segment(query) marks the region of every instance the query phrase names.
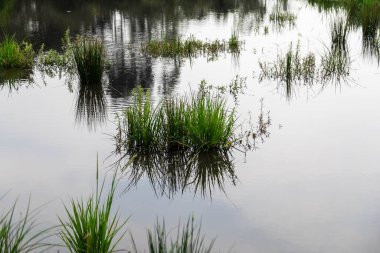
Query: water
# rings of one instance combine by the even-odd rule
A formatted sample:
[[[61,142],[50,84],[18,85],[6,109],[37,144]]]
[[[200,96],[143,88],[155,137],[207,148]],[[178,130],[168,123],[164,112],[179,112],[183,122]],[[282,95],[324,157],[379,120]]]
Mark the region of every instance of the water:
[[[123,178],[121,190],[127,190],[118,195],[116,203],[122,217],[130,217],[127,227],[133,232],[136,242],[144,248],[146,228],[152,227],[156,219],[164,217],[169,228],[192,214],[202,219],[202,228],[208,239],[216,238],[215,251],[250,252],[377,252],[380,246],[378,236],[380,231],[379,140],[380,115],[378,55],[362,46],[370,40],[359,23],[349,32],[348,43],[351,65],[349,82],[306,85],[293,85],[291,96],[287,96],[286,85],[265,79],[259,82],[259,61],[275,62],[278,54],[284,54],[291,43],[300,42],[302,56],[311,51],[316,54],[318,65],[321,57],[330,45],[330,28],[335,16],[345,16],[345,10],[324,9],[318,3],[313,6],[305,1],[274,2],[226,1],[135,2],[131,1],[7,1],[0,14],[0,21],[5,30],[32,41],[36,46],[43,42],[49,48],[60,49],[61,39],[68,26],[72,35],[81,34],[93,35],[105,41],[112,66],[107,73],[103,87],[105,108],[100,104],[95,105],[96,117],[89,117],[78,112],[88,112],[81,102],[98,100],[86,100],[74,79],[71,89],[65,79],[44,77],[36,69],[33,75],[21,76],[34,82],[22,81],[11,88],[4,85],[0,92],[0,193],[10,191],[0,205],[7,207],[19,195],[21,207],[31,193],[33,207],[45,204],[41,216],[42,222],[54,224],[57,215],[63,215],[62,202],[67,203],[70,197],[87,196],[94,188],[97,156],[103,174],[112,169],[114,159],[111,155],[115,148],[112,136],[115,132],[114,117],[125,105],[130,103],[129,93],[137,84],[151,88],[155,102],[164,96],[175,96],[196,89],[203,78],[210,85],[226,85],[238,75],[246,79],[247,88],[238,96],[237,111],[241,123],[246,127],[250,113],[256,125],[262,99],[265,113],[270,110],[271,125],[268,130],[270,135],[257,143],[257,149],[244,153],[234,151],[228,155],[222,186],[206,188],[206,194],[190,184],[185,188],[168,183],[173,181],[165,171],[155,180],[146,176],[131,182],[128,174]],[[190,60],[154,59],[141,53],[138,48],[147,40],[165,35],[189,37],[190,33],[201,40],[228,39],[234,30],[245,43],[239,58],[224,53],[214,62],[202,57]],[[268,19],[275,8],[292,12],[297,16],[294,25],[280,27]],[[200,160],[201,166],[212,166],[215,161]],[[130,242],[128,237],[120,246],[130,249]],[[228,95],[229,107],[235,105],[232,97]],[[164,178],[167,188],[158,187]]]

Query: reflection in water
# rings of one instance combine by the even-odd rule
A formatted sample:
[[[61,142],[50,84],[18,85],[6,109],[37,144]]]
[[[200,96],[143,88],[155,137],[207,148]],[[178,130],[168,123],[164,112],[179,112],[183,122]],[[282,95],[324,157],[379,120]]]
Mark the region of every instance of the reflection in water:
[[[124,157],[130,158],[128,163],[123,164],[124,159],[120,159],[117,164],[121,167],[121,169],[128,177],[128,183],[126,191],[138,185],[139,181],[147,178],[156,195],[172,198],[178,193],[182,194],[187,191],[194,191],[194,196],[198,193],[203,197],[212,197],[213,190],[219,190],[225,193],[224,188],[226,182],[236,185],[237,178],[235,174],[234,166],[230,152],[223,150],[211,152],[177,151],[179,152],[131,152]]]
[[[97,84],[88,85],[80,84],[78,90],[78,96],[76,106],[76,121],[79,123],[83,122],[87,125],[89,129],[96,129],[96,126],[101,124],[105,122],[107,118],[106,100],[101,82]]]
[[[22,86],[27,87],[34,83],[33,76],[33,72],[32,70],[12,69],[2,69],[4,70],[0,70],[0,91],[4,90],[8,90],[9,95],[13,92],[17,92]]]

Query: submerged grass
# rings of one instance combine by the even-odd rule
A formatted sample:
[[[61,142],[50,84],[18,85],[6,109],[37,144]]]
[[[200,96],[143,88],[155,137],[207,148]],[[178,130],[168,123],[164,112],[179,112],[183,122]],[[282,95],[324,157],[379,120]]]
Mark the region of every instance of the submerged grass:
[[[180,37],[172,39],[156,40],[151,40],[142,47],[142,51],[155,57],[164,57],[173,58],[177,57],[181,58],[185,57],[192,58],[204,55],[208,57],[208,59],[214,59],[218,57],[220,53],[228,52],[233,53],[239,53],[241,49],[243,43],[239,39],[237,33],[233,33],[228,41],[221,40],[207,41],[202,41],[196,38],[192,35],[186,39],[181,39]]]
[[[214,238],[209,244],[205,244],[205,236],[201,234],[201,225],[197,226],[194,223],[195,219],[192,217],[188,219],[186,224],[182,226],[182,231],[180,223],[178,225],[177,236],[173,239],[166,230],[165,222],[163,219],[162,224],[158,221],[157,221],[153,230],[148,229],[148,252],[151,253],[170,253],[168,252],[177,253],[211,253],[215,240]],[[141,252],[137,248],[135,243],[133,237],[132,238],[133,248],[135,253]]]
[[[104,182],[100,185],[99,184],[98,170],[96,178],[97,182],[95,195],[93,194],[86,200],[81,199],[77,200],[71,199],[71,205],[65,207],[67,218],[66,220],[59,218],[61,225],[61,230],[59,234],[61,239],[71,253],[107,253],[116,252],[116,246],[125,234],[121,231],[127,221],[119,222],[118,214],[112,215],[111,210],[113,203],[116,188],[117,184],[116,179],[116,173],[115,173],[111,183],[111,187],[106,196],[105,204],[100,202],[103,196]]]
[[[32,46],[30,43],[24,42],[20,43],[15,40],[14,36],[5,35],[2,42],[0,44],[0,68],[15,68],[28,69],[32,68],[34,61],[34,51]]]
[[[119,136],[117,139],[120,146],[125,144],[131,148],[136,148],[140,149],[149,148],[167,149],[182,148],[202,150],[206,150],[224,148],[229,148],[235,126],[235,122],[234,111],[228,112],[226,106],[225,101],[219,97],[214,97],[210,94],[201,92],[193,93],[188,97],[184,97],[175,99],[167,99],[155,107],[150,99],[150,95],[149,91],[145,92],[140,86],[132,92],[134,102],[133,105],[125,109],[118,122]]]

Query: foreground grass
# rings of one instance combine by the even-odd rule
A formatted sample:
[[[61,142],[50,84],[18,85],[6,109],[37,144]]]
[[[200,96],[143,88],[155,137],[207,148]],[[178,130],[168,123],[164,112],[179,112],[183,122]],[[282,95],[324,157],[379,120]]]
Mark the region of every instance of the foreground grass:
[[[236,33],[233,33],[230,38],[226,41],[222,40],[206,41],[202,41],[192,36],[186,39],[176,38],[172,39],[156,40],[151,40],[142,47],[142,51],[154,57],[170,57],[168,58],[181,57],[179,58],[186,57],[191,58],[200,56],[204,55],[211,59],[217,58],[220,53],[228,52],[234,54],[239,53],[241,49],[243,44]]]
[[[154,106],[151,100],[149,91],[145,92],[140,86],[132,92],[133,101],[133,105],[127,107],[119,118],[118,124],[119,136],[117,137],[118,145],[125,145],[132,149],[183,149],[210,150],[230,147],[235,127],[235,120],[234,111],[228,112],[225,101],[219,97],[214,97],[210,94],[201,92],[193,93],[188,97],[184,97],[175,99],[168,99],[161,102],[158,106]]]
[[[30,202],[29,202],[25,212],[16,218],[16,206],[17,202],[15,202],[9,210],[4,211],[0,216],[0,253],[25,253],[34,252],[37,250],[41,250],[47,245],[42,242],[49,236],[44,235],[49,231],[47,230],[43,230],[39,232],[35,232],[36,226],[36,212],[30,210]]]
[[[15,40],[14,36],[5,35],[3,39],[0,44],[0,68],[14,68],[29,69],[33,67],[34,59],[34,51],[31,44],[26,42],[19,43]]]
[[[120,222],[117,213],[114,215],[111,214],[111,209],[113,205],[114,197],[117,184],[115,173],[112,180],[111,187],[106,196],[105,204],[100,202],[103,196],[104,184],[99,185],[98,171],[97,173],[97,181],[96,192],[86,200],[71,200],[71,205],[65,207],[67,219],[59,218],[61,225],[60,237],[68,249],[72,253],[108,253],[116,251],[116,246],[123,237],[125,232],[121,231],[127,221]]]
[[[186,224],[182,226],[182,232],[181,230],[181,226],[182,225],[178,224],[177,236],[175,238],[171,238],[168,232],[165,225],[164,219],[161,224],[157,221],[153,230],[148,229],[148,252],[151,253],[211,253],[215,239],[210,243],[206,245],[205,240],[205,236],[201,236],[201,227],[200,225],[197,227],[194,222],[196,220],[192,217],[188,219]],[[133,249],[135,253],[142,252],[138,250],[132,236]],[[169,236],[171,241],[169,243]]]

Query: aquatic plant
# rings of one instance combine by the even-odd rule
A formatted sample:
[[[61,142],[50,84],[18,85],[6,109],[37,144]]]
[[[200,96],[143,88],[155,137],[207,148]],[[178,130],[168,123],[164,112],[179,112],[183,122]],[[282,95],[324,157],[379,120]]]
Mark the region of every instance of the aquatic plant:
[[[15,217],[16,207],[17,202],[16,200],[9,210],[5,210],[0,216],[0,253],[25,253],[34,252],[38,249],[41,250],[47,246],[43,242],[48,236],[45,235],[48,229],[42,230],[38,232],[34,232],[37,226],[36,221],[36,217],[37,211],[30,211],[30,200],[29,201],[25,213],[18,218]]]
[[[97,83],[101,83],[104,70],[105,70],[105,57],[104,46],[102,42],[96,39],[84,38],[86,37],[81,37],[72,43],[72,47],[73,55],[76,66],[77,73],[79,77],[80,83],[89,85]]]
[[[163,57],[174,58],[178,57],[181,58],[185,57],[190,58],[197,57],[202,55],[206,56],[211,60],[217,58],[220,53],[227,52],[236,53],[240,52],[242,44],[238,37],[236,33],[233,33],[227,42],[219,40],[209,41],[202,41],[196,38],[192,35],[186,39],[181,39],[180,37],[172,39],[167,38],[163,40],[150,40],[142,47],[142,51],[154,57]]]
[[[65,207],[67,218],[58,217],[61,225],[59,235],[61,239],[71,253],[108,253],[115,252],[117,245],[123,237],[125,233],[122,230],[127,221],[120,222],[117,212],[114,216],[111,213],[116,187],[117,186],[116,173],[114,174],[110,188],[105,197],[105,203],[101,202],[104,192],[104,188],[105,178],[100,186],[99,184],[99,173],[97,169],[96,178],[96,192],[90,196],[87,200],[80,199],[80,200],[71,199],[71,205]]]
[[[350,69],[351,61],[348,52],[345,51],[325,49],[325,53],[322,57],[321,62],[321,69],[320,71],[321,79],[324,83],[333,81],[337,81],[346,80],[350,73]]]
[[[241,45],[242,43],[239,39],[237,32],[233,32],[228,40],[228,48],[231,53],[236,53],[240,52]]]
[[[290,25],[288,26],[293,26],[295,25],[295,21],[297,17],[292,13],[285,11],[286,12],[282,12],[278,10],[274,11],[269,15],[269,20],[273,23],[280,27],[282,27],[286,24]]]
[[[140,86],[133,91],[132,95],[134,103],[125,109],[118,122],[119,135],[118,139],[121,145],[125,144],[129,147],[136,148],[156,148],[160,149],[177,148],[188,148],[204,150],[223,148],[228,148],[231,144],[231,140],[235,126],[234,111],[228,112],[226,106],[225,101],[219,97],[214,97],[210,94],[201,92],[193,93],[189,96],[175,99],[168,99],[160,103],[158,106],[154,107],[151,100],[149,90],[146,94]]]
[[[178,253],[208,253],[212,250],[215,240],[214,238],[209,244],[205,244],[205,236],[201,234],[201,224],[197,227],[194,223],[195,219],[192,217],[188,219],[186,224],[182,226],[182,231],[180,223],[178,225],[177,236],[173,239],[167,231],[165,225],[165,221],[163,220],[161,225],[158,220],[155,225],[153,230],[148,229],[148,253],[165,253],[169,252]],[[133,249],[135,253],[141,252],[137,248],[133,236],[131,236],[132,240]],[[170,236],[170,242],[168,241]]]
[[[3,39],[0,43],[0,68],[17,68],[28,69],[32,68],[34,61],[34,52],[33,48],[31,44],[26,42],[22,42],[20,43],[15,40],[14,36],[10,36],[6,34]]]
[[[259,66],[261,70],[260,77],[259,79],[261,80],[265,78],[274,79],[289,85],[294,82],[299,81],[306,83],[313,82],[315,75],[316,71],[315,54],[309,53],[304,57],[301,56],[299,42],[294,50],[293,49],[292,43],[291,43],[288,50],[285,55],[277,54],[277,60],[271,63],[259,62]]]

